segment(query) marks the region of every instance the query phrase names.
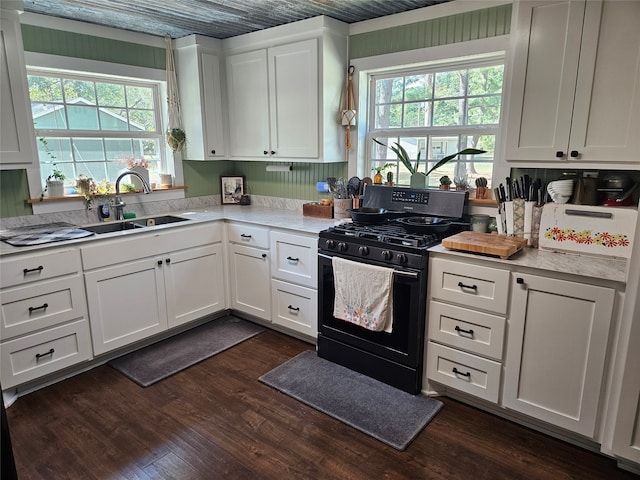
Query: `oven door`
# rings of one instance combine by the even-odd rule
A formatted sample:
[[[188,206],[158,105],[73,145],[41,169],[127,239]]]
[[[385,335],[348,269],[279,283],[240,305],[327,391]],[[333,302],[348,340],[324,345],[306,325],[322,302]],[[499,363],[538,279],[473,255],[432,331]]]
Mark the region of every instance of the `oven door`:
[[[382,358],[413,368],[418,368],[422,363],[426,307],[426,271],[394,269],[393,298],[393,324],[392,333],[375,332],[334,317],[333,312],[335,291],[331,256],[320,252],[319,256],[318,285],[319,309],[318,313],[319,335],[342,343]],[[367,263],[389,267],[385,264],[368,261]],[[357,262],[362,260],[344,256]],[[366,284],[361,288],[367,288]]]

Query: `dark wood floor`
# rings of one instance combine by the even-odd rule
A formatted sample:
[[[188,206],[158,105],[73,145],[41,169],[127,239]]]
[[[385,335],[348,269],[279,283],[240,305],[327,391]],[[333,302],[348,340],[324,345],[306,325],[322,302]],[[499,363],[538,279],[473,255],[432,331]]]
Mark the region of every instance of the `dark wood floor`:
[[[512,423],[450,399],[443,399],[445,407],[405,452],[399,452],[257,381],[259,376],[312,346],[269,330],[237,346],[150,387],[143,389],[110,367],[104,365],[19,399],[7,410],[19,479],[277,479],[539,479],[630,479],[636,477],[617,468],[614,461]]]

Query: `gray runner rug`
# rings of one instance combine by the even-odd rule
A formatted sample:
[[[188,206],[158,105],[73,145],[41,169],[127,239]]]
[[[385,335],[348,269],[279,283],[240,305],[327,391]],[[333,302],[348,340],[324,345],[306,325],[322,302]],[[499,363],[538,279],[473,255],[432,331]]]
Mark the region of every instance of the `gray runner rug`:
[[[409,445],[442,408],[442,402],[422,395],[412,395],[339,365],[318,357],[315,351],[305,351],[260,377],[260,381],[340,421],[401,451]]]
[[[149,386],[197,363],[238,344],[264,331],[264,328],[244,320],[231,316],[225,316],[184,332],[177,335],[110,361],[110,365],[135,382],[144,387]]]

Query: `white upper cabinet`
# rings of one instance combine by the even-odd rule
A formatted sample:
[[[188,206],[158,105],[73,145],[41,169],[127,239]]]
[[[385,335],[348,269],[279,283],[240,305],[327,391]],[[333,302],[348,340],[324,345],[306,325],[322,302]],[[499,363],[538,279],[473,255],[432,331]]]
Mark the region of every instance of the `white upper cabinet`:
[[[30,108],[25,63],[20,24],[17,12],[0,8],[0,123],[2,127],[0,131],[0,163],[3,168],[25,168],[31,166],[35,161],[36,157],[35,136]]]
[[[223,64],[220,41],[195,35],[176,40],[176,61],[183,122],[187,136],[187,145],[182,158],[189,160],[213,160],[226,158],[227,152],[225,142],[226,117],[224,116],[225,108],[223,103],[224,77],[222,72]]]
[[[639,165],[640,127],[640,2],[608,0],[543,0],[514,2],[515,31],[512,35],[511,72],[505,155],[506,161],[551,162],[565,165],[609,168],[617,166],[627,168],[632,164]]]
[[[347,32],[346,25],[324,17],[316,18],[225,40],[230,139],[230,158],[241,160],[272,160],[311,162],[325,162],[344,161],[344,142],[337,116],[347,68]]]

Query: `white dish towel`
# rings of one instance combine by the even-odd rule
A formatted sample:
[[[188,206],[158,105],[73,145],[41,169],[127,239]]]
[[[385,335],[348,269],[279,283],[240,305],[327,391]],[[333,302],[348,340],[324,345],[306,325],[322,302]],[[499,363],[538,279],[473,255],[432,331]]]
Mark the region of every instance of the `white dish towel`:
[[[334,308],[333,317],[352,323],[370,330],[392,333],[393,317],[393,269],[355,262],[334,256],[332,262],[335,289]]]

